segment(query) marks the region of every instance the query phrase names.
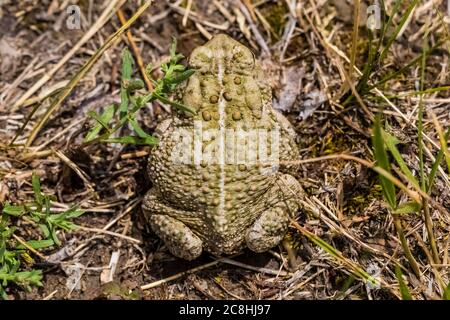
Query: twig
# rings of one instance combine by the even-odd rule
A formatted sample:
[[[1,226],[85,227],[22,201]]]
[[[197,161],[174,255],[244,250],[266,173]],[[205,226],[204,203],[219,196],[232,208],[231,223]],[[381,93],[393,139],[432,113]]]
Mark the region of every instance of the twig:
[[[78,225],[76,225],[77,228],[82,230],[91,232],[105,234],[123,239],[130,241],[134,243],[140,244],[141,242],[140,240],[118,233],[102,229],[96,228],[87,227]]]
[[[22,239],[18,236],[14,234],[12,236],[21,244],[29,250],[34,254],[40,258],[44,261],[48,260],[47,259],[46,257],[33,248]]]
[[[281,271],[265,268],[255,267],[250,265],[233,260],[229,258],[220,258],[221,262],[236,266],[258,272],[272,275],[277,276],[283,276],[283,277],[292,275],[292,273],[280,270]]]
[[[147,290],[161,285],[168,282],[179,278],[186,275],[194,273],[201,270],[209,268],[218,264],[222,261],[216,260],[209,263],[190,269],[186,271],[181,272],[174,275],[154,282],[141,286],[141,290]]]
[[[193,2],[192,0],[188,0],[185,13],[184,14],[182,22],[183,27],[186,27],[189,15],[191,11],[192,3]]]
[[[94,191],[94,187],[90,181],[90,177],[76,164],[70,159],[62,152],[58,150],[55,150],[54,153],[57,157],[61,159],[64,163],[77,173],[77,174],[82,180],[86,186],[86,187],[92,191]]]
[[[50,294],[43,298],[43,300],[50,300],[58,291],[59,290],[54,290],[54,291],[50,293]]]

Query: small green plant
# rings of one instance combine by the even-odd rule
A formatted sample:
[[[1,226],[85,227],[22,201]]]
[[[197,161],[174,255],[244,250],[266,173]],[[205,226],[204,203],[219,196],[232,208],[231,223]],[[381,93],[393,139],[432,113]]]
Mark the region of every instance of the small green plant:
[[[92,111],[87,114],[96,120],[97,124],[89,131],[85,138],[85,143],[90,143],[96,141],[111,143],[117,143],[141,145],[151,145],[156,144],[158,140],[144,131],[136,120],[136,115],[138,111],[148,103],[158,100],[163,103],[169,104],[177,109],[190,114],[196,114],[193,110],[179,102],[170,100],[170,95],[174,92],[178,85],[184,81],[192,75],[195,71],[179,63],[184,57],[183,55],[176,53],[176,41],[174,37],[170,51],[170,60],[160,66],[163,73],[163,77],[157,80],[151,78],[152,65],[148,65],[146,69],[146,75],[153,81],[154,89],[150,92],[142,92],[144,89],[144,82],[140,79],[132,79],[134,60],[129,50],[125,48],[122,53],[122,76],[120,96],[121,100],[119,104],[114,104],[106,107],[102,115]],[[130,126],[136,135],[131,135],[116,137],[111,137],[115,132],[128,125]],[[110,126],[115,117],[115,126]],[[103,129],[104,133],[98,136]]]
[[[51,204],[53,197],[42,193],[40,183],[39,177],[33,173],[32,180],[32,186],[34,194],[34,201],[30,203],[18,205],[12,205],[7,201],[3,206],[0,223],[0,298],[7,299],[8,297],[6,289],[10,282],[28,289],[34,285],[40,286],[42,278],[42,271],[34,269],[26,270],[22,264],[22,260],[28,261],[33,260],[27,255],[27,250],[37,250],[50,247],[55,245],[59,246],[60,242],[56,233],[59,229],[67,231],[75,229],[76,225],[69,220],[83,215],[84,211],[74,206],[61,213],[53,213],[51,210]],[[19,218],[30,221],[39,228],[44,239],[38,240],[31,240],[17,243],[18,238],[15,234],[16,229],[13,225],[13,219]]]

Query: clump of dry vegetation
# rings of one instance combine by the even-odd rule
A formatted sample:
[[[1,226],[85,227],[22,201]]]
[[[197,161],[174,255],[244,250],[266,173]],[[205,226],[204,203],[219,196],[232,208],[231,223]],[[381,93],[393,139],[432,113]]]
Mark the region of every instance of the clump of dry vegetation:
[[[253,1],[249,0],[105,1],[101,4],[93,1],[5,1],[0,2],[0,197],[2,216],[0,223],[0,295],[12,299],[92,298],[151,299],[248,299],[450,299],[449,255],[450,237],[450,152],[447,145],[450,133],[449,15],[446,1],[378,0],[379,12],[366,1],[272,0]],[[179,51],[185,56],[216,33],[227,33],[253,49],[266,71],[273,88],[275,107],[283,112],[295,126],[301,151],[297,176],[309,196],[282,245],[263,255],[250,252],[227,258],[204,256],[190,263],[171,257],[140,215],[140,201],[150,186],[144,172],[153,128],[177,106],[165,96],[139,101],[139,108],[129,119],[131,124],[108,133],[112,110],[119,110],[127,88],[155,92],[156,79],[163,79],[174,53],[169,51],[173,38],[177,39]],[[134,69],[122,69],[122,49],[129,48],[136,62]],[[68,28],[67,21],[73,18],[72,3],[82,12],[79,29]],[[111,143],[100,143],[99,132],[111,134]],[[37,220],[32,218],[37,210],[43,214]]]

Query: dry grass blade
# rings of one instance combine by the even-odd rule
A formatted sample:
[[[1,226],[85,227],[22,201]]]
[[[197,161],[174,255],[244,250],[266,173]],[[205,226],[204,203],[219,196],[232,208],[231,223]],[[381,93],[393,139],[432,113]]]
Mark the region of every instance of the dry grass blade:
[[[49,71],[20,97],[14,104],[11,111],[15,111],[29,98],[47,82],[51,79],[51,78],[86,42],[96,34],[98,30],[102,28],[112,15],[117,7],[121,8],[120,7],[127,1],[123,0],[115,0],[110,2],[96,22],[92,26],[69,52]]]
[[[94,191],[94,187],[91,182],[89,176],[76,164],[71,160],[62,152],[58,150],[57,150],[53,152],[55,153],[56,157],[57,156],[69,167],[80,177],[90,191]]]
[[[118,233],[102,229],[97,228],[93,228],[77,225],[76,224],[76,228],[82,230],[95,233],[104,234],[116,237],[138,244],[142,243],[141,242],[140,240],[134,238]]]
[[[98,49],[96,53],[90,58],[76,75],[71,79],[69,83],[62,91],[55,100],[49,107],[44,115],[35,126],[31,132],[26,142],[26,147],[29,147],[33,142],[39,132],[54,111],[57,109],[78,83],[97,61],[109,47],[113,44],[115,40],[133,24],[145,11],[151,4],[153,0],[149,0],[144,3],[137,11],[127,22],[106,40],[102,47]]]
[[[181,272],[174,275],[145,285],[141,286],[141,290],[147,290],[161,285],[168,282],[179,278],[186,275],[190,274],[209,268],[218,264],[222,262],[222,259],[218,259],[216,260],[197,267],[195,267],[186,271]],[[230,257],[232,258],[237,256],[238,255],[234,255]]]
[[[227,258],[221,258],[220,260],[221,262],[229,264],[243,268],[258,272],[272,275],[277,276],[286,276],[290,275],[290,273],[280,270],[274,270],[266,268],[256,267]]]

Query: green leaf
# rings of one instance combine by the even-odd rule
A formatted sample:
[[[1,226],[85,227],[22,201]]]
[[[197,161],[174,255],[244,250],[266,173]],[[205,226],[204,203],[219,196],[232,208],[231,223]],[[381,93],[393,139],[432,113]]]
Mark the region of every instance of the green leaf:
[[[34,270],[28,271],[18,272],[14,273],[14,278],[11,280],[19,284],[24,285],[30,285],[41,286],[43,285],[41,281],[42,279],[42,270],[38,270],[32,269]]]
[[[53,228],[50,230],[51,234],[51,239],[53,239],[54,243],[58,246],[62,245],[61,244],[61,243],[58,237],[57,236],[56,232],[56,228]]]
[[[122,80],[131,80],[132,72],[133,72],[134,60],[129,50],[125,47],[122,52]]]
[[[421,209],[421,204],[413,201],[412,202],[408,202],[400,204],[397,209],[393,211],[393,214],[407,214],[419,212]]]
[[[178,84],[186,80],[195,73],[195,70],[193,69],[190,69],[186,70],[174,77],[170,79],[167,79],[167,82],[171,84]]]
[[[61,213],[49,215],[46,219],[47,223],[51,226],[55,226],[67,231],[71,230],[75,228],[75,224],[68,220],[71,219],[76,218],[84,214],[84,211],[82,210],[77,209],[77,207],[72,207],[69,209]]]
[[[129,122],[130,124],[134,130],[138,135],[140,138],[144,138],[152,137],[144,131],[139,125],[136,120],[137,119],[131,118],[130,117]]]
[[[408,179],[409,182],[415,186],[420,189],[420,187],[419,183],[410,170],[404,161],[401,155],[396,146],[399,142],[397,138],[393,136],[381,129],[382,135],[386,146],[391,153],[394,158],[402,171]]]
[[[183,111],[196,115],[196,112],[190,108],[178,102],[171,101],[168,99],[156,93],[154,93],[154,94],[158,100],[162,101],[161,102],[169,104],[178,109],[182,111]]]
[[[36,203],[40,209],[43,205],[43,202],[44,198],[41,191],[41,188],[39,176],[34,172],[33,171],[32,178],[32,187],[34,194]]]
[[[390,165],[386,150],[385,151],[381,126],[380,123],[380,114],[378,114],[375,120],[375,125],[374,123],[372,142],[373,142],[374,154],[375,160],[377,161],[377,165],[389,173],[391,172]],[[389,180],[383,176],[379,175],[380,183],[382,188],[383,194],[390,207],[395,210],[397,207],[396,194],[395,185]]]
[[[115,104],[112,104],[105,108],[105,109],[101,116],[99,116],[94,112],[89,112],[88,115],[95,119],[97,123],[89,132],[86,136],[85,138],[85,142],[88,142],[96,138],[100,132],[102,128],[109,130],[108,125],[114,115],[116,111],[117,107]]]
[[[43,240],[33,240],[27,241],[27,244],[34,249],[40,249],[49,247],[54,245],[54,241],[51,239],[47,239]],[[24,245],[20,244],[17,247],[16,245],[16,249],[26,249],[26,247]]]
[[[48,227],[46,226],[48,225],[43,224],[39,224],[39,228],[40,228],[44,236],[44,237],[48,239],[50,236],[50,231]]]
[[[152,136],[150,136],[147,138],[143,138],[136,136],[122,136],[124,137],[111,138],[104,140],[105,142],[112,143],[132,144],[133,145],[154,145],[158,143],[158,139]]]
[[[71,219],[79,217],[85,213],[85,211],[81,209],[77,209],[79,208],[76,206],[74,206],[69,209],[61,214],[65,219]]]
[[[152,63],[148,63],[146,66],[145,70],[146,76],[147,74],[148,79],[152,79],[151,72],[152,74],[153,69],[153,65]]]
[[[124,82],[124,86],[126,90],[130,93],[137,90],[143,89],[145,86],[144,82],[140,79],[135,79],[137,80],[131,80],[127,82]]]
[[[401,269],[398,265],[396,265],[395,272],[396,277],[399,283],[400,291],[401,295],[403,300],[413,300],[413,299],[407,286],[403,278],[403,275]]]
[[[7,214],[11,216],[19,216],[25,213],[26,211],[26,210],[25,206],[18,206],[12,205],[8,202],[5,202],[3,209],[3,213]]]
[[[131,79],[133,68],[134,62],[133,58],[131,54],[126,47],[122,52],[122,82],[120,94],[121,100],[120,107],[119,105],[120,118],[124,118],[128,110],[129,100],[129,93],[127,87]]]
[[[172,41],[170,49],[170,54],[171,58],[170,63],[172,64],[174,64],[179,63],[177,62],[185,57],[181,54],[177,54],[176,52],[177,44],[177,39],[174,37],[172,37]]]

